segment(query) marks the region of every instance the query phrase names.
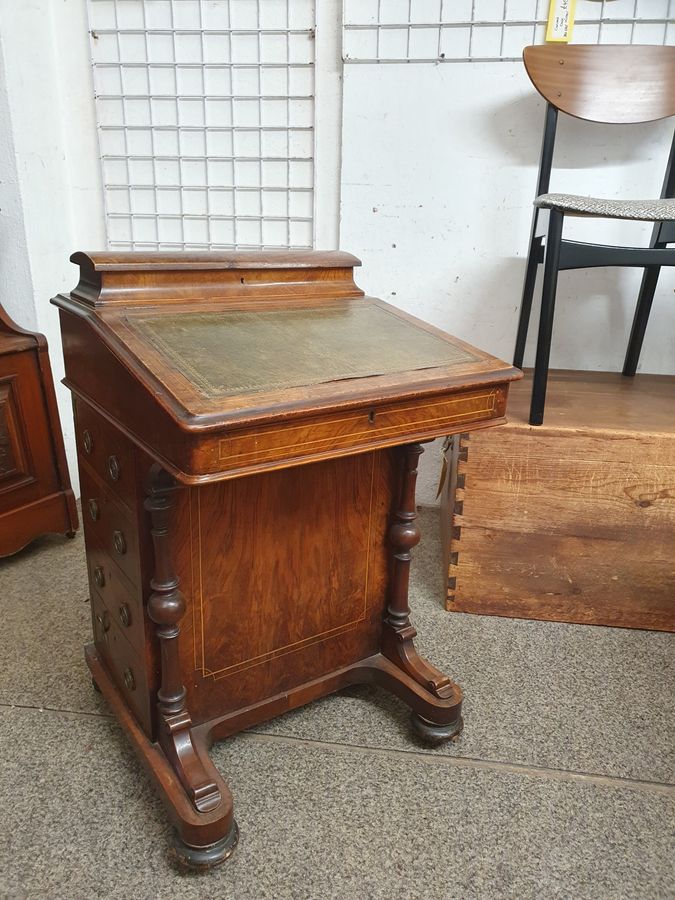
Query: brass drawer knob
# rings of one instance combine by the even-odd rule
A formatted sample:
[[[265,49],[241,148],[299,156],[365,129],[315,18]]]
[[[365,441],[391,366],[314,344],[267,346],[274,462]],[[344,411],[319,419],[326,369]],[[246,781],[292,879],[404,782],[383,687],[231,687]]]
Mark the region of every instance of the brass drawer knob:
[[[116,455],[109,455],[107,462],[108,472],[110,479],[114,482],[118,482],[121,476],[121,467],[118,459]]]
[[[131,668],[127,667],[123,674],[124,682],[128,690],[132,691],[135,690],[135,679]]]
[[[91,434],[89,430],[85,429],[83,433],[83,446],[85,451],[88,455],[92,453],[93,447],[93,439]]]
[[[131,623],[131,613],[128,604],[122,603],[119,607],[118,613],[121,624],[126,627],[129,627]]]
[[[88,502],[89,513],[92,521],[98,521],[100,517],[100,510],[99,505],[96,499],[90,499]]]
[[[127,552],[127,547],[126,540],[123,533],[117,529],[113,534],[113,541],[114,547],[116,551],[119,555],[123,555]]]
[[[108,631],[110,627],[110,623],[109,614],[105,609],[102,614],[96,614],[96,619],[100,626],[102,631],[104,634]]]
[[[103,588],[106,582],[104,570],[101,566],[97,566],[94,571],[94,579],[96,583],[99,588]]]

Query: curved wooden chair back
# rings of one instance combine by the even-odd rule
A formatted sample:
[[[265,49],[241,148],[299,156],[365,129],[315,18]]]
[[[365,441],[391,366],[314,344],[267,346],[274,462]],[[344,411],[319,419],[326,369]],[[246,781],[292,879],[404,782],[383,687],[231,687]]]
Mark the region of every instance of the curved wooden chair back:
[[[580,119],[611,124],[627,124],[653,121],[675,115],[675,47],[638,45],[542,45],[526,47],[522,55],[528,75],[538,91],[554,108]]]

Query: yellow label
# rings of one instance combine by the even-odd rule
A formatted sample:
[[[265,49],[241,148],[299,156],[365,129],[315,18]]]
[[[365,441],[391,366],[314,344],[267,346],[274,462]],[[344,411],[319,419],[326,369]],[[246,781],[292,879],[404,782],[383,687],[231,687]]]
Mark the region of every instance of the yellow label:
[[[572,36],[575,14],[576,0],[551,0],[550,4],[546,36],[546,42],[569,42]]]

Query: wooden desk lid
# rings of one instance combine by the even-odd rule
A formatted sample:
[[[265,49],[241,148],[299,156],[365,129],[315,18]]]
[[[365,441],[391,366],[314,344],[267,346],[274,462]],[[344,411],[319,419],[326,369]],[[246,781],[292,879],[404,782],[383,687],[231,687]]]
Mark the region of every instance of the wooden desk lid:
[[[80,266],[80,281],[70,295],[60,295],[53,300],[63,310],[87,321],[103,343],[183,429],[205,432],[233,425],[275,420],[325,410],[463,389],[472,385],[510,381],[520,376],[514,368],[376,299],[365,297],[353,280],[353,268],[360,260],[343,252],[252,252],[220,253],[76,253],[70,258]],[[85,397],[91,394],[88,384],[80,384],[68,373],[68,385]]]

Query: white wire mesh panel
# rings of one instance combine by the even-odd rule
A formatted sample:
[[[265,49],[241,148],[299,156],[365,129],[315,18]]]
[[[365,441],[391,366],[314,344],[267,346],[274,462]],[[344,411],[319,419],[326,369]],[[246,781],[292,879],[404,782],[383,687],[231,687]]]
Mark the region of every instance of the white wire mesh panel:
[[[314,0],[88,0],[92,57],[109,245],[121,249],[306,248],[313,244],[314,121]]]
[[[543,42],[550,0],[343,0],[343,59],[349,63],[451,62],[466,61],[520,60],[524,46]],[[574,43],[608,43],[675,44],[675,0],[577,0]]]

